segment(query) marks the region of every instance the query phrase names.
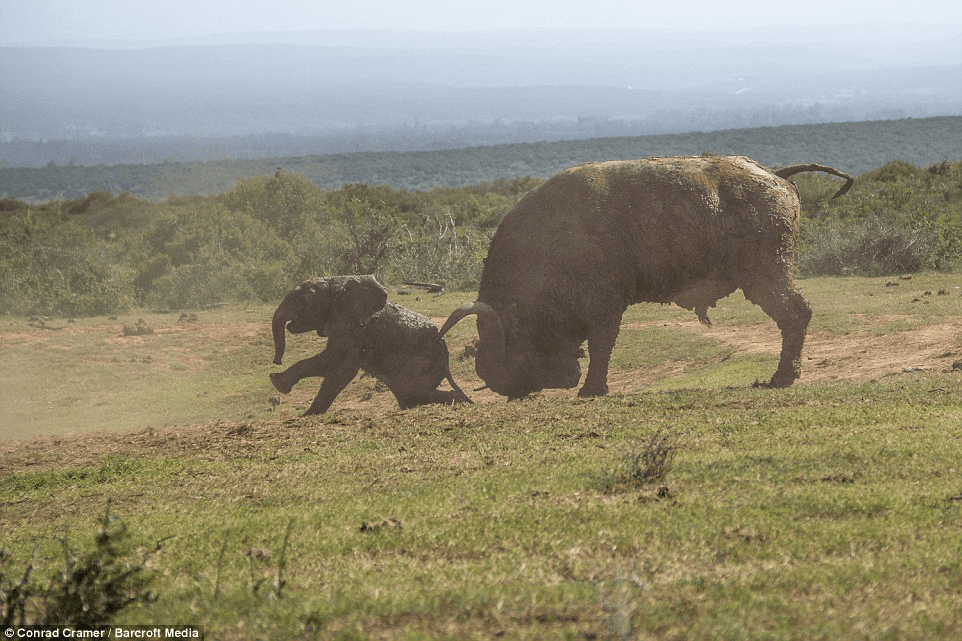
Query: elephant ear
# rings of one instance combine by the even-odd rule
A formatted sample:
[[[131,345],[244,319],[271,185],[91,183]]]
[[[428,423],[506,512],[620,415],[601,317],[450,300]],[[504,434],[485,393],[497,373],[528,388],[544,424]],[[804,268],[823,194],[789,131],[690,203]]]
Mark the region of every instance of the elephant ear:
[[[387,301],[387,290],[372,276],[353,276],[333,283],[334,293],[330,311],[323,327],[323,335],[330,337],[340,335],[358,328],[367,323],[370,318],[384,307]]]

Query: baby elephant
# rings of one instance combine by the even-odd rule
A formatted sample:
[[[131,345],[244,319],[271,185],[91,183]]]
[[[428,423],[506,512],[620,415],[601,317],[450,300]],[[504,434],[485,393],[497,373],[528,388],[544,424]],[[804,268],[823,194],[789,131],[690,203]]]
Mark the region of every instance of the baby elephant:
[[[316,356],[299,361],[283,372],[270,374],[270,379],[277,391],[287,394],[301,378],[316,376],[325,378],[311,406],[304,415],[322,414],[328,410],[336,397],[353,379],[361,368],[386,385],[394,395],[401,409],[432,403],[472,402],[454,382],[450,373],[448,349],[433,322],[425,316],[387,301],[387,291],[371,276],[357,275],[314,279],[306,281],[287,294],[274,313],[272,327],[275,349],[274,364],[281,364],[286,345],[285,330],[295,334],[313,331],[328,338],[326,349]],[[446,378],[454,391],[441,391],[436,388]]]

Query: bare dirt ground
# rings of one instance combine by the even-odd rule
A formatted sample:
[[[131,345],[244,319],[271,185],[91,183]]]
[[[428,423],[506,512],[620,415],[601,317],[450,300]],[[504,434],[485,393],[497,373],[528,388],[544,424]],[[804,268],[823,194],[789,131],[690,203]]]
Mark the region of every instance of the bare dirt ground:
[[[950,371],[954,362],[962,360],[962,318],[956,318],[948,322],[880,335],[864,332],[838,336],[823,332],[808,332],[803,353],[802,378],[795,384],[800,385],[829,381],[865,381],[887,375],[923,371]],[[776,324],[769,323],[747,326],[704,326],[695,319],[658,323],[664,326],[682,328],[697,332],[721,342],[739,354],[763,353],[777,355],[781,348],[781,336]],[[610,393],[625,393],[638,388],[639,383],[678,374],[686,366],[682,363],[664,365],[649,372],[634,371],[613,373],[609,378]],[[873,325],[900,320],[896,315],[872,318]],[[646,324],[634,324],[629,327],[643,328]]]
[[[312,425],[264,412],[253,421],[219,421],[198,425],[153,427],[129,432],[103,431],[0,442],[0,476],[23,471],[92,465],[113,454],[127,456],[180,452],[207,453],[213,458],[222,458],[239,449],[252,448],[265,439],[283,439],[294,429],[318,429]],[[809,333],[803,354],[803,376],[795,385],[805,385],[836,381],[864,381],[892,375],[909,376],[918,371],[949,372],[962,366],[962,317],[952,317],[946,322],[888,333],[861,332],[838,336],[818,331]],[[207,323],[158,327],[154,336],[170,341],[161,358],[141,353],[143,337],[120,337],[115,326],[64,327],[63,332],[92,332],[115,349],[114,353],[97,351],[77,355],[88,362],[107,359],[135,369],[139,358],[151,359],[151,366],[187,371],[203,366],[189,347],[199,341],[219,345],[223,349],[241,349],[263,340],[263,327],[256,323]],[[700,332],[731,347],[736,354],[764,353],[778,355],[781,340],[777,327],[771,322],[748,326],[722,326],[705,327],[693,319],[656,324]],[[332,411],[362,412],[375,415],[398,411],[394,398],[386,391],[377,389],[373,380],[362,376],[339,396]],[[612,370],[609,379],[610,394],[631,394],[653,381],[680,375],[686,364],[674,362],[646,370]],[[487,390],[477,391],[482,383],[469,368],[459,368],[455,377],[476,404],[504,403],[503,398]],[[48,342],[52,331],[0,332],[0,351],[12,344],[34,344]],[[316,381],[304,381],[289,395],[283,397],[283,403],[306,407],[317,391]],[[552,398],[573,398],[576,390],[551,390],[543,393]],[[877,325],[899,318],[874,318],[871,322]],[[461,346],[451,344],[452,364]],[[625,327],[641,328],[650,324],[633,324]],[[270,367],[265,359],[265,376]],[[440,325],[445,319],[434,319]]]

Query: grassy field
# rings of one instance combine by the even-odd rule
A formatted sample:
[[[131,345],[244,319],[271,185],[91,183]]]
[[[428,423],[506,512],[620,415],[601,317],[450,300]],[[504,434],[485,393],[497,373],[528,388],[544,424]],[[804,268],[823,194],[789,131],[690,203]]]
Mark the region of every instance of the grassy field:
[[[123,610],[115,623],[202,624],[210,639],[950,639],[962,637],[962,371],[962,275],[924,274],[910,280],[854,278],[801,281],[815,311],[800,382],[786,390],[751,389],[752,381],[770,377],[778,357],[778,329],[739,294],[719,302],[709,329],[676,307],[644,305],[629,310],[614,354],[610,397],[581,402],[571,390],[551,391],[511,404],[478,387],[472,361],[460,354],[475,334],[471,323],[460,324],[449,338],[454,374],[476,404],[398,411],[391,397],[368,378],[357,379],[324,417],[299,418],[317,390],[306,380],[275,408],[271,406],[269,308],[227,308],[180,323],[176,315],[142,315],[155,333],[123,337],[124,319],[52,320],[42,330],[25,319],[2,318],[0,390],[0,546],[10,551],[9,575],[19,576],[38,543],[35,575],[45,578],[62,566],[61,536],[77,548],[88,544],[108,501],[144,551],[165,539],[150,561],[158,601]],[[391,298],[439,319],[473,294]],[[288,362],[316,352],[320,343],[305,336],[290,338]]]

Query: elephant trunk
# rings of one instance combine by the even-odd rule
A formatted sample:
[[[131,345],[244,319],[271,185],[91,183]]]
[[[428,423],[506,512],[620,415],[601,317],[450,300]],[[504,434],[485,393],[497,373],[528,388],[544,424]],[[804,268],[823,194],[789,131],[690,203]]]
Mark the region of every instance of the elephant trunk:
[[[273,317],[272,322],[272,331],[275,353],[273,363],[277,365],[281,365],[283,356],[286,348],[286,324],[289,319],[282,312],[282,308],[278,308]]]
[[[480,339],[476,364],[476,371],[489,387],[493,389],[500,387],[499,383],[509,374],[507,367],[506,350],[506,339],[499,313],[494,308],[487,304],[477,300],[470,303],[466,303],[457,308],[449,317],[440,330],[441,337],[465,317],[475,314],[478,316],[478,328]]]

